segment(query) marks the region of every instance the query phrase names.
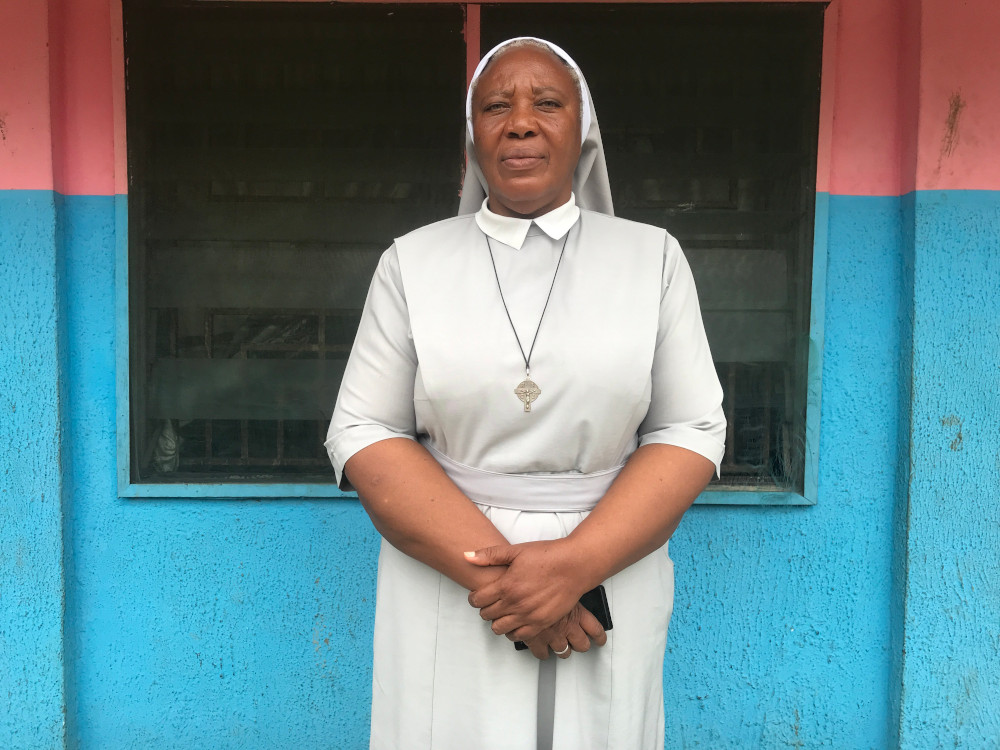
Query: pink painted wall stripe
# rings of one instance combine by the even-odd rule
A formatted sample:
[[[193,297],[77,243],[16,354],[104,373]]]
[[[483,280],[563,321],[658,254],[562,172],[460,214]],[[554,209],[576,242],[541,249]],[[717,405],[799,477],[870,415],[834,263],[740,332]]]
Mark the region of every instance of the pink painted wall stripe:
[[[0,76],[0,117],[4,123],[0,137],[0,189],[53,189],[66,194],[110,195],[114,193],[115,139],[112,76],[111,6],[108,0],[52,0],[48,2],[13,2],[0,5],[0,50],[5,68]]]
[[[835,194],[884,196],[899,194],[897,109],[898,66],[897,19],[894,3],[865,0],[840,0],[828,6],[827,21],[836,23],[833,117],[821,122],[821,128],[830,128],[831,158],[828,191]]]
[[[29,2],[2,2],[0,6],[0,189],[51,189],[53,185],[49,91],[48,12],[45,3]]]
[[[60,85],[54,86],[53,129],[56,134],[55,189],[65,194],[114,195],[115,135],[112,84],[112,56],[111,9],[108,0],[55,0],[53,8],[58,8],[63,35],[61,40],[65,67],[52,80]]]
[[[834,0],[827,12],[827,23],[837,14],[835,79],[831,93],[824,82],[824,95],[833,97],[833,117],[821,119],[821,145],[828,127],[831,146],[828,191],[848,195],[899,195],[915,190],[1000,190],[1000,46],[995,42],[1000,29],[1000,4],[992,0],[881,0]],[[816,187],[824,191],[822,164]]]
[[[921,64],[917,168],[915,185],[916,189],[1000,189],[1000,4],[994,0],[923,0],[920,22],[921,44]]]
[[[845,195],[895,195],[917,189],[1000,189],[1000,47],[992,39],[1000,27],[1000,4],[991,0],[906,0],[832,0],[826,15],[817,190]],[[120,0],[49,0],[49,7],[37,2],[4,3],[0,9],[0,48],[6,68],[0,76],[0,189],[55,189],[67,194],[107,195],[126,191],[124,81]],[[468,31],[475,31],[478,6],[470,9]]]

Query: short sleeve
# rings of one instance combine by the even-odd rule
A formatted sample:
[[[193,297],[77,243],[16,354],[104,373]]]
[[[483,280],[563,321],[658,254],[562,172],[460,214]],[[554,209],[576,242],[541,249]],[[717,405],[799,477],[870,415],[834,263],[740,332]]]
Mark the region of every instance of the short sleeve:
[[[668,234],[664,251],[663,288],[660,304],[658,332],[652,370],[651,402],[648,412],[639,429],[639,445],[654,444],[677,445],[704,456],[714,464],[718,476],[725,448],[726,421],[722,408],[722,392],[706,336],[693,277],[688,263],[676,239]]]
[[[415,439],[415,421],[413,397],[417,360],[410,330],[409,318],[396,249],[394,244],[382,255],[372,280],[353,347],[347,364],[329,428],[325,445],[335,471],[338,484],[342,489],[351,489],[342,471],[348,459],[363,448],[385,439],[397,437]]]

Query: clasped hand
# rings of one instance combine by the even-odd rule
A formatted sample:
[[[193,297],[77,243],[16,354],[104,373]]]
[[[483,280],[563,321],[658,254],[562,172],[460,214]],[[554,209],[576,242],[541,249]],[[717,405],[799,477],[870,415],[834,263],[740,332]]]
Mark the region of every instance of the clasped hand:
[[[538,658],[547,658],[550,646],[554,651],[562,651],[568,643],[575,651],[588,651],[591,641],[600,646],[606,642],[606,634],[597,619],[578,603],[580,596],[590,588],[581,572],[581,561],[575,559],[565,539],[489,547],[465,554],[470,563],[481,566],[508,566],[500,577],[469,594],[468,602],[479,610],[483,619],[492,621],[492,631],[513,641],[523,640]]]

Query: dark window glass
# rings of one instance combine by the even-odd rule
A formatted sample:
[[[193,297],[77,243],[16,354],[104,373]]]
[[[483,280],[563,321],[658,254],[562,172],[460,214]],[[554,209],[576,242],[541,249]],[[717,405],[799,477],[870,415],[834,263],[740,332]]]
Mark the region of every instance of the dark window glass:
[[[153,2],[125,3],[127,79],[132,476],[134,481],[332,481],[332,471],[321,444],[377,257],[398,234],[455,213],[461,172],[465,54],[462,6]]]
[[[680,240],[697,280],[705,323],[725,395],[729,432],[720,485],[729,488],[803,490],[808,338],[823,7],[816,4],[559,5],[490,5],[482,9],[482,51],[516,34],[540,36],[565,47],[585,71],[598,109],[617,215],[665,227]]]
[[[394,236],[455,212],[462,164],[465,51],[462,5],[177,2],[126,0],[132,464],[133,481],[329,481],[333,478],[321,444],[375,262]],[[822,7],[816,4],[568,4],[482,6],[481,50],[509,36],[535,34],[565,46],[586,71],[599,112],[618,215],[665,227],[679,238],[691,262],[724,394],[729,431],[720,487],[802,490]]]

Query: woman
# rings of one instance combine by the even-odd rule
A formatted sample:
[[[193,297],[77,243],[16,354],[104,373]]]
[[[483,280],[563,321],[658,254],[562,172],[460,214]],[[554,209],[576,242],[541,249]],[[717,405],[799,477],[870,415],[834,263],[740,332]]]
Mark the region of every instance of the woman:
[[[661,229],[614,218],[596,114],[582,72],[565,52],[546,41],[522,38],[501,44],[483,58],[471,84],[467,104],[469,165],[459,216],[399,237],[378,265],[326,442],[340,482],[349,478],[383,539],[379,565],[371,742],[372,748],[622,748],[628,750],[663,747],[662,665],[674,587],[666,543],[683,514],[706,484],[724,454],[721,391],[707,345],[691,273],[676,241]],[[578,599],[603,582],[614,626],[608,634]],[[524,640],[531,653],[515,650],[510,641]]]

